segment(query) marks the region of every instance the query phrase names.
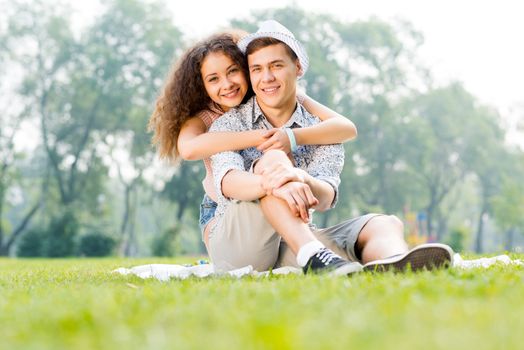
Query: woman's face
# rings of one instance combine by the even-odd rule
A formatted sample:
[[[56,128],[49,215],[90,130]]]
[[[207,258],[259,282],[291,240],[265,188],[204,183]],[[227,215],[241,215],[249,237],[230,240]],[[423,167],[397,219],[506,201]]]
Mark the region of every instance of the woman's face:
[[[216,103],[225,111],[237,106],[241,103],[248,89],[248,84],[245,76],[240,66],[234,62],[231,58],[221,52],[212,52],[206,56],[202,63],[201,70],[201,74],[207,94]]]

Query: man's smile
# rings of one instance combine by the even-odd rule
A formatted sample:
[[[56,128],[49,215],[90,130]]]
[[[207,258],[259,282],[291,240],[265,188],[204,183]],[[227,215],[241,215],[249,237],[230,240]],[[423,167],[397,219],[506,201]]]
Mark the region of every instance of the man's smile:
[[[262,88],[261,91],[267,94],[273,94],[281,87],[279,86],[274,86],[270,87]]]

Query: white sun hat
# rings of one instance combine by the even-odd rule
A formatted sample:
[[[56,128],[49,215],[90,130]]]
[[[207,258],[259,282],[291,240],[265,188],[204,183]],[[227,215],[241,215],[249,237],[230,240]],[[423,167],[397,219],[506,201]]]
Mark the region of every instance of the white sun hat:
[[[278,22],[274,20],[266,20],[268,21],[261,22],[257,31],[242,38],[237,44],[241,51],[245,54],[248,45],[255,39],[266,37],[270,37],[281,41],[290,47],[298,57],[302,70],[302,75],[304,75],[308,68],[309,64],[309,58],[303,46],[288,29]]]

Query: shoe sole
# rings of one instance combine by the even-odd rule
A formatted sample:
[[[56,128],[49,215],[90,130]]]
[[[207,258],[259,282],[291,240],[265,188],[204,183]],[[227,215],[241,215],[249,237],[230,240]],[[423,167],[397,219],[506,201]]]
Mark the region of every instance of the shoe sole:
[[[426,244],[416,247],[405,254],[392,258],[374,261],[367,264],[363,267],[365,271],[375,271],[379,272],[394,271],[405,271],[409,269],[412,271],[431,270],[452,266],[453,252],[449,246],[442,244],[433,243],[429,244]]]
[[[360,272],[363,270],[363,266],[361,264],[355,263],[351,263],[342,266],[328,273],[329,276],[345,276],[350,275],[354,273]]]

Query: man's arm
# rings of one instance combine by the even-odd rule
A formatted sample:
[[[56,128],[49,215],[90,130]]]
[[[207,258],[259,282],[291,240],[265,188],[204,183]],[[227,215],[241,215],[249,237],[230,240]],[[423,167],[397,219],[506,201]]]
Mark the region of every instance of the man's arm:
[[[317,207],[318,201],[314,196],[309,186],[305,183],[292,181],[287,183],[280,187],[273,190],[272,195],[285,201],[293,214],[297,217],[299,217],[306,223],[310,223],[309,209]]]
[[[319,203],[315,206],[313,208],[319,211],[325,211],[331,208],[335,198],[335,191],[332,185],[322,180],[316,178],[310,175],[304,171],[305,175],[305,182],[310,188],[316,198],[318,199]]]
[[[246,171],[245,166],[244,159],[240,152],[236,151],[227,151],[211,156],[211,164],[216,190],[221,200],[234,199],[249,201],[263,197],[264,193],[260,184],[261,182],[260,176]],[[225,114],[213,123],[209,132],[235,131],[237,132],[249,130],[248,128],[242,121],[241,115],[228,113]]]
[[[313,153],[312,159],[309,163],[306,170],[311,179],[308,178],[306,183],[312,180],[311,186],[322,186],[322,190],[324,194],[329,193],[326,197],[323,197],[322,206],[318,209],[321,211],[333,208],[338,200],[338,188],[340,184],[340,175],[342,171],[344,163],[344,149],[342,145],[338,144],[334,145],[325,145],[316,147]]]
[[[264,167],[260,174],[264,176],[262,186],[266,193],[270,193],[275,189],[280,187],[289,182],[295,181],[307,184],[319,202],[314,208],[320,211],[324,211],[333,207],[337,201],[338,195],[338,187],[340,183],[340,174],[342,170],[344,159],[344,149],[340,144],[315,147],[310,156],[306,170],[295,168],[285,159],[275,162]]]
[[[317,179],[301,169],[293,167],[291,163],[286,161],[282,161],[267,165],[261,171],[262,177],[261,189],[268,194],[290,182],[299,182],[308,185],[311,191],[318,202],[313,208],[320,211],[324,211],[330,208],[335,196],[335,191],[332,185],[327,182],[320,179]]]
[[[240,170],[234,169],[226,173],[222,180],[221,186],[223,195],[230,198],[246,201],[252,201],[265,196],[265,192],[262,186],[262,176]]]

